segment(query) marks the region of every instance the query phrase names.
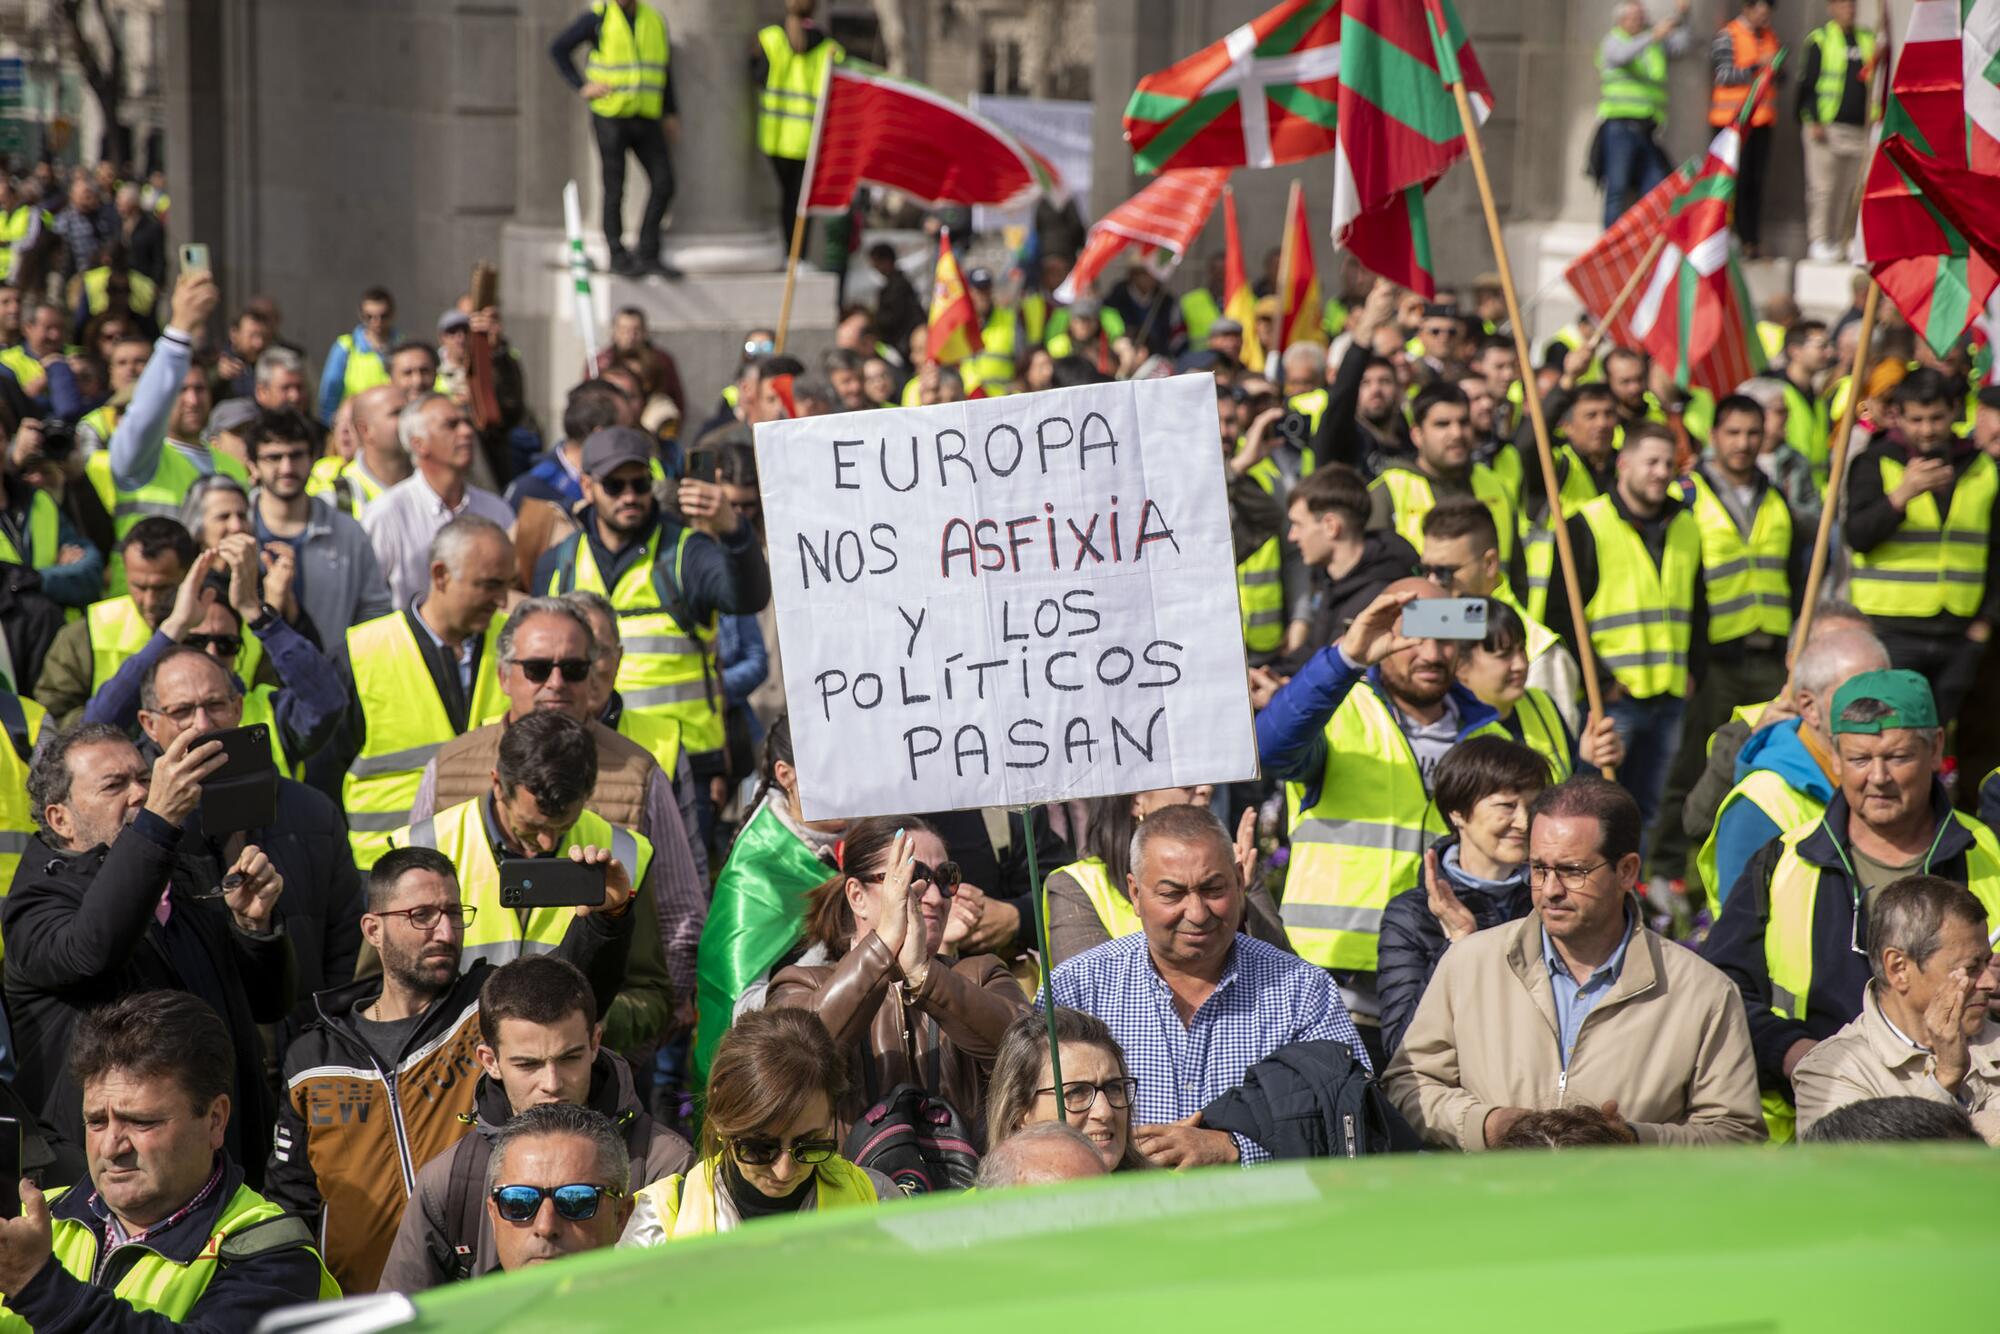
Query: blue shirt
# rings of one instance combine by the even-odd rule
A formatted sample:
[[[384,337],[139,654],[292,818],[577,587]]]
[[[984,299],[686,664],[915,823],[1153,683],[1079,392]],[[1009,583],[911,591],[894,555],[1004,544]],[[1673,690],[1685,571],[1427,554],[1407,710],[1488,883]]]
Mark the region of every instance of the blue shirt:
[[[1626,909],[1626,931],[1617,948],[1606,962],[1593,971],[1587,980],[1579,984],[1557,954],[1545,927],[1541,932],[1542,954],[1549,973],[1559,1027],[1559,1050],[1563,1067],[1566,1071],[1581,1024],[1594,1006],[1616,981],[1620,973],[1634,931],[1634,916],[1629,904]]]
[[[1056,1003],[1092,1014],[1107,1024],[1118,1041],[1139,1088],[1131,1117],[1134,1125],[1171,1123],[1199,1112],[1216,1097],[1241,1085],[1248,1068],[1293,1041],[1328,1040],[1345,1043],[1365,1068],[1370,1062],[1329,973],[1269,944],[1238,934],[1216,989],[1185,1025],[1176,1010],[1172,992],[1152,962],[1143,932],[1108,941],[1070,959],[1055,970],[1050,984]],[[1267,1151],[1241,1136],[1233,1136],[1244,1164],[1271,1158]]]

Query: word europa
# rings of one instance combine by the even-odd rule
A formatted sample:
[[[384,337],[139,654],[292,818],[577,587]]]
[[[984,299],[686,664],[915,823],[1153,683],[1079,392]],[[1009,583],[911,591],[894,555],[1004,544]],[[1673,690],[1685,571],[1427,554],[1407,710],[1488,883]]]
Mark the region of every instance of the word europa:
[[[1143,502],[1135,526],[1114,495],[1109,509],[1078,518],[1059,514],[1052,502],[1043,502],[1042,511],[999,519],[955,517],[944,522],[939,539],[939,574],[948,580],[956,573],[976,578],[980,573],[1019,572],[1031,565],[1038,568],[1044,552],[1051,572],[1079,571],[1087,564],[1142,563],[1148,546],[1164,542],[1178,554],[1182,548],[1160,505],[1149,498]],[[815,582],[852,584],[865,577],[892,574],[898,567],[897,528],[886,522],[876,522],[863,535],[855,530],[823,528],[818,537],[801,530],[797,537],[801,589],[811,589]]]
[[[936,431],[927,454],[920,436],[910,436],[907,469],[899,474],[902,462],[900,446],[892,462],[890,440],[885,436],[878,441],[876,473],[890,492],[911,493],[923,482],[923,463],[934,462],[933,479],[940,490],[951,486],[953,465],[960,467],[964,483],[976,487],[982,479],[979,463],[985,463],[985,476],[1006,479],[1019,470],[1030,454],[1027,439],[1016,426],[1003,422],[989,428],[977,456],[967,456],[972,444],[963,432],[949,426]],[[1116,466],[1118,444],[1104,415],[1091,411],[1075,422],[1059,415],[1043,419],[1033,427],[1035,467],[1045,477],[1062,458],[1073,459],[1079,472],[1087,471],[1093,453],[1105,453],[1102,465]],[[854,456],[866,447],[866,439],[837,439],[831,442],[834,489],[860,491],[864,484],[854,476],[865,465]]]

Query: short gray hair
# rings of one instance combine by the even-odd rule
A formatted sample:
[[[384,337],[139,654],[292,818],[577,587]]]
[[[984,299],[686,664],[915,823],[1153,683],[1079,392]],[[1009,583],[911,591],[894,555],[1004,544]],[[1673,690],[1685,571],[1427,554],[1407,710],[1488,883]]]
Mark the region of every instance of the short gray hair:
[[[1890,664],[1887,652],[1878,637],[1868,630],[1843,624],[1824,635],[1813,634],[1799,654],[1794,674],[1797,687],[1831,704],[1830,692],[1847,678],[1860,672],[1887,668]]]
[[[594,661],[597,656],[596,639],[588,618],[578,607],[561,597],[543,596],[527,598],[515,605],[499,633],[498,642],[498,657],[502,665],[512,661],[514,643],[519,630],[531,618],[544,615],[562,618],[578,626],[586,642],[586,657]]]
[[[1898,950],[1921,968],[1941,947],[1940,933],[1948,916],[1976,925],[1984,935],[1988,919],[1984,904],[1964,886],[1934,875],[1913,875],[1900,878],[1883,889],[1870,913],[1868,958],[1873,977],[1879,982],[1885,980],[1884,954],[1890,947]]]
[[[512,543],[505,529],[492,520],[468,511],[449,521],[433,535],[428,552],[428,564],[442,563],[454,575],[461,572],[463,561],[472,544],[484,537],[496,537],[511,548]]]
[[[259,385],[268,384],[279,372],[294,372],[303,376],[305,371],[304,359],[296,352],[281,345],[267,348],[260,356],[255,364],[255,382]]]
[[[622,1195],[629,1189],[631,1172],[629,1152],[615,1124],[605,1115],[590,1108],[563,1102],[536,1106],[511,1118],[493,1139],[485,1174],[485,1192],[488,1197],[497,1186],[507,1184],[499,1179],[500,1167],[509,1148],[520,1140],[567,1136],[589,1141],[595,1149],[600,1183]]]
[[[439,401],[451,404],[452,400],[448,396],[434,392],[424,392],[401,409],[397,419],[397,439],[406,452],[413,452],[414,439],[428,435],[429,428],[424,419],[424,411],[431,403]]]
[[[602,617],[609,627],[608,642],[599,647],[618,647],[622,643],[616,610],[606,596],[593,590],[576,589],[560,596],[560,600],[576,608],[588,617],[593,616]],[[593,639],[597,638],[593,628]]]
[[[1061,1121],[1043,1121],[1026,1126],[996,1146],[980,1162],[975,1185],[982,1190],[1053,1183],[1105,1174],[1102,1157],[1094,1143],[1075,1127]],[[1059,1156],[1072,1150],[1085,1156],[1075,1161],[1079,1167],[1086,1159],[1094,1171],[1064,1171]]]
[[[180,523],[199,540],[203,525],[203,510],[207,497],[219,491],[233,492],[243,498],[247,507],[249,503],[248,493],[243,485],[228,475],[218,472],[200,478],[189,487],[180,508]]]
[[[69,764],[70,752],[81,747],[115,742],[130,747],[132,742],[122,729],[103,723],[81,723],[65,730],[45,729],[39,743],[33,752],[26,787],[31,813],[43,839],[52,848],[60,846],[60,840],[47,823],[46,811],[49,806],[69,803],[73,780]]]
[[[1134,878],[1140,875],[1146,845],[1156,837],[1187,842],[1213,838],[1234,864],[1234,841],[1226,827],[1208,808],[1190,805],[1174,805],[1160,808],[1140,822],[1134,832],[1128,848],[1128,867]]]
[[[233,673],[218,660],[205,651],[177,643],[154,661],[143,676],[140,689],[140,707],[149,712],[157,712],[159,708],[157,679],[162,670],[170,663],[186,658],[197,659],[222,675],[233,697],[240,697],[242,692]]]

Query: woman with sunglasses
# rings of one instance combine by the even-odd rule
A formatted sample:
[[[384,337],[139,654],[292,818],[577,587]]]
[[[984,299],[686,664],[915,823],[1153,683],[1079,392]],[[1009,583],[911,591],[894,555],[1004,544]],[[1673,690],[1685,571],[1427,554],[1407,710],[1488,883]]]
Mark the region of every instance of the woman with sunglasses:
[[[1092,1141],[1109,1172],[1138,1169],[1149,1165],[1131,1141],[1131,1105],[1137,1090],[1121,1049],[1106,1023],[1091,1014],[1059,1006],[1054,1017],[1063,1077],[1060,1099],[1062,1118]],[[989,1152],[1028,1125],[1058,1120],[1058,1095],[1049,1058],[1048,1020],[1033,1010],[1018,1017],[1006,1031],[994,1066],[987,1108]]]
[[[767,1005],[813,1010],[854,1065],[857,1085],[834,1108],[842,1136],[874,1100],[899,1084],[917,1085],[954,1106],[981,1142],[987,1075],[1008,1024],[1028,1007],[1021,989],[998,956],[982,954],[963,959],[948,957],[979,919],[973,895],[959,895],[959,872],[936,833],[921,821],[907,818],[870,818],[851,823],[838,850],[837,871],[809,899],[807,933],[813,948],[772,980]]]
[[[847,1084],[843,1061],[824,1025],[802,1010],[780,1009],[746,1014],[720,1042],[707,1087],[700,1163],[687,1174],[667,1177],[635,1193],[633,1212],[618,1245],[622,1247],[656,1246],[687,1237],[732,1230],[746,1221],[813,1211],[871,1205],[899,1194],[890,1179],[853,1165],[840,1156],[835,1110]]]
[[[1580,763],[1594,768],[1615,767],[1623,760],[1624,747],[1608,714],[1598,720],[1595,728],[1586,727],[1583,737],[1574,737],[1556,704],[1541,688],[1528,686],[1527,632],[1519,614],[1508,604],[1494,597],[1487,600],[1487,637],[1481,642],[1467,645],[1458,658],[1457,681],[1500,714],[1500,722],[1514,739],[1543,755],[1551,767],[1554,783],[1567,780]]]

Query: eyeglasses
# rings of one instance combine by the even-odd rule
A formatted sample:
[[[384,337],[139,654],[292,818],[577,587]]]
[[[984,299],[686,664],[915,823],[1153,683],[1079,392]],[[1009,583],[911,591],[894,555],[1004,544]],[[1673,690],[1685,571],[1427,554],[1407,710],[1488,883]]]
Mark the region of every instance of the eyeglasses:
[[[196,633],[188,635],[181,641],[184,646],[209,653],[213,656],[224,657],[236,657],[243,647],[243,639],[238,635]]]
[[[1136,1095],[1138,1080],[1127,1077],[1097,1084],[1081,1081],[1064,1083],[1061,1089],[1062,1104],[1068,1113],[1080,1115],[1089,1112],[1101,1091],[1111,1109],[1123,1109],[1130,1108]],[[1057,1093],[1055,1088],[1047,1087],[1034,1090],[1036,1095]]]
[[[581,683],[587,678],[591,665],[589,660],[580,658],[551,659],[547,658],[518,658],[510,660],[527,678],[531,683],[539,685],[547,682],[553,671],[559,671],[564,681],[571,684]]]
[[[596,480],[596,486],[608,497],[614,499],[620,498],[628,494],[639,495],[649,492],[653,484],[649,475],[621,480],[611,477]]]
[[[1412,567],[1412,572],[1416,577],[1428,579],[1441,585],[1449,586],[1460,566],[1455,564],[1420,563]]]
[[[153,711],[180,725],[185,725],[193,719],[197,712],[206,712],[212,719],[239,703],[235,697],[216,696],[203,700]]]
[[[462,928],[470,925],[476,913],[476,906],[469,904],[459,904],[446,907],[426,905],[411,909],[382,911],[373,914],[381,918],[402,917],[407,919],[411,927],[421,933],[427,933],[434,929],[440,921],[448,918]]]
[[[1530,885],[1540,885],[1552,876],[1558,881],[1566,892],[1576,892],[1584,887],[1592,873],[1611,864],[1607,859],[1585,866],[1567,866],[1530,862],[1527,869]]]
[[[770,1166],[787,1150],[795,1163],[808,1166],[822,1163],[834,1156],[839,1146],[831,1138],[803,1138],[792,1141],[788,1145],[774,1137],[744,1137],[730,1139],[733,1155],[739,1164],[757,1167]]]
[[[624,1192],[615,1188],[585,1183],[575,1183],[551,1187],[524,1185],[500,1185],[490,1193],[499,1216],[508,1223],[519,1226],[531,1223],[538,1216],[543,1199],[553,1200],[558,1217],[571,1222],[584,1222],[596,1217],[601,1197],[622,1198]]]
[[[949,897],[954,895],[962,880],[962,871],[957,863],[950,861],[941,862],[934,868],[921,861],[916,861],[913,867],[912,884],[928,883],[936,887],[942,895]],[[862,878],[863,883],[880,883],[887,879],[886,872]]]

